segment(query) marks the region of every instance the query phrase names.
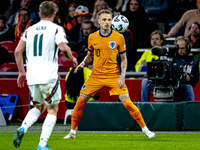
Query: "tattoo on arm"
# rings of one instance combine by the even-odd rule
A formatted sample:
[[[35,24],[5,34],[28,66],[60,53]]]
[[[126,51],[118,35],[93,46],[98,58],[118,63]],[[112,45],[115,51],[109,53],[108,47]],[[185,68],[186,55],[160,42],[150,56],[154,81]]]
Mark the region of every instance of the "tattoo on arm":
[[[121,54],[121,75],[123,75],[125,77],[127,66],[127,60],[126,53],[122,53],[124,54]]]
[[[89,64],[93,59],[94,52],[91,52],[89,50],[85,58],[84,57],[84,61],[85,65],[89,65]]]

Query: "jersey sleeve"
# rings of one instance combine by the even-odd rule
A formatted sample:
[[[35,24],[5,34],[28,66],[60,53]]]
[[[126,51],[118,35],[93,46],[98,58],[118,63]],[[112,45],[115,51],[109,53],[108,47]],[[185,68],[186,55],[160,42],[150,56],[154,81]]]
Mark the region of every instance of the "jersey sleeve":
[[[92,42],[92,37],[93,36],[89,35],[88,40],[88,51],[93,51],[94,50]]]
[[[126,47],[125,40],[122,34],[120,37],[119,48],[120,55],[121,53],[122,55],[125,51],[126,53]]]
[[[57,45],[61,43],[62,42],[68,43],[67,38],[66,40],[66,35],[64,29],[61,27],[57,27],[56,31],[55,35],[56,33],[56,40],[55,38],[56,42]]]

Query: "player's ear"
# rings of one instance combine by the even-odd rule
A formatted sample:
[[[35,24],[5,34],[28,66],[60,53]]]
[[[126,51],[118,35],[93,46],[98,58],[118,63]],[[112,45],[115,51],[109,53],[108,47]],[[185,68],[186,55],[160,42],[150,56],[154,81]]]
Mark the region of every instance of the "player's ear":
[[[100,24],[100,19],[98,19],[98,23]]]
[[[38,12],[39,17],[41,18],[41,14],[42,13]]]
[[[56,12],[54,12],[53,16],[56,17]]]

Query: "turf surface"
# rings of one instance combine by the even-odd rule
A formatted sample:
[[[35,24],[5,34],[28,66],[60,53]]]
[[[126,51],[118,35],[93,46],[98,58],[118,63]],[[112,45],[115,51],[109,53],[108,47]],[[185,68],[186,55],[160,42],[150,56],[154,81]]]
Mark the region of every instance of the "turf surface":
[[[156,139],[148,139],[144,134],[140,133],[111,133],[113,132],[105,133],[77,133],[75,139],[64,139],[62,138],[68,134],[64,133],[57,133],[53,132],[48,142],[51,149],[58,150],[196,150],[200,149],[200,132],[186,132],[182,133],[177,132],[173,133],[160,132],[156,133]],[[35,150],[39,142],[40,133],[26,133],[20,146],[17,150]],[[15,133],[13,132],[0,132],[0,149],[5,150],[10,150],[17,149],[13,145],[12,140]]]

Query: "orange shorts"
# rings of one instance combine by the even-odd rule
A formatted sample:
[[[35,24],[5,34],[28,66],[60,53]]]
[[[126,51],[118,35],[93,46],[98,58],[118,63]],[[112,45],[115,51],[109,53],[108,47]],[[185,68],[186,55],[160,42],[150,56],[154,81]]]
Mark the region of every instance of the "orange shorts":
[[[120,76],[118,75],[113,76],[105,78],[106,77],[99,77],[98,75],[98,77],[91,75],[85,82],[81,89],[80,93],[84,93],[84,94],[93,96],[100,90],[105,86],[108,87],[110,95],[116,95],[127,94],[129,93],[127,88],[125,84],[123,88],[119,88],[117,83]]]

